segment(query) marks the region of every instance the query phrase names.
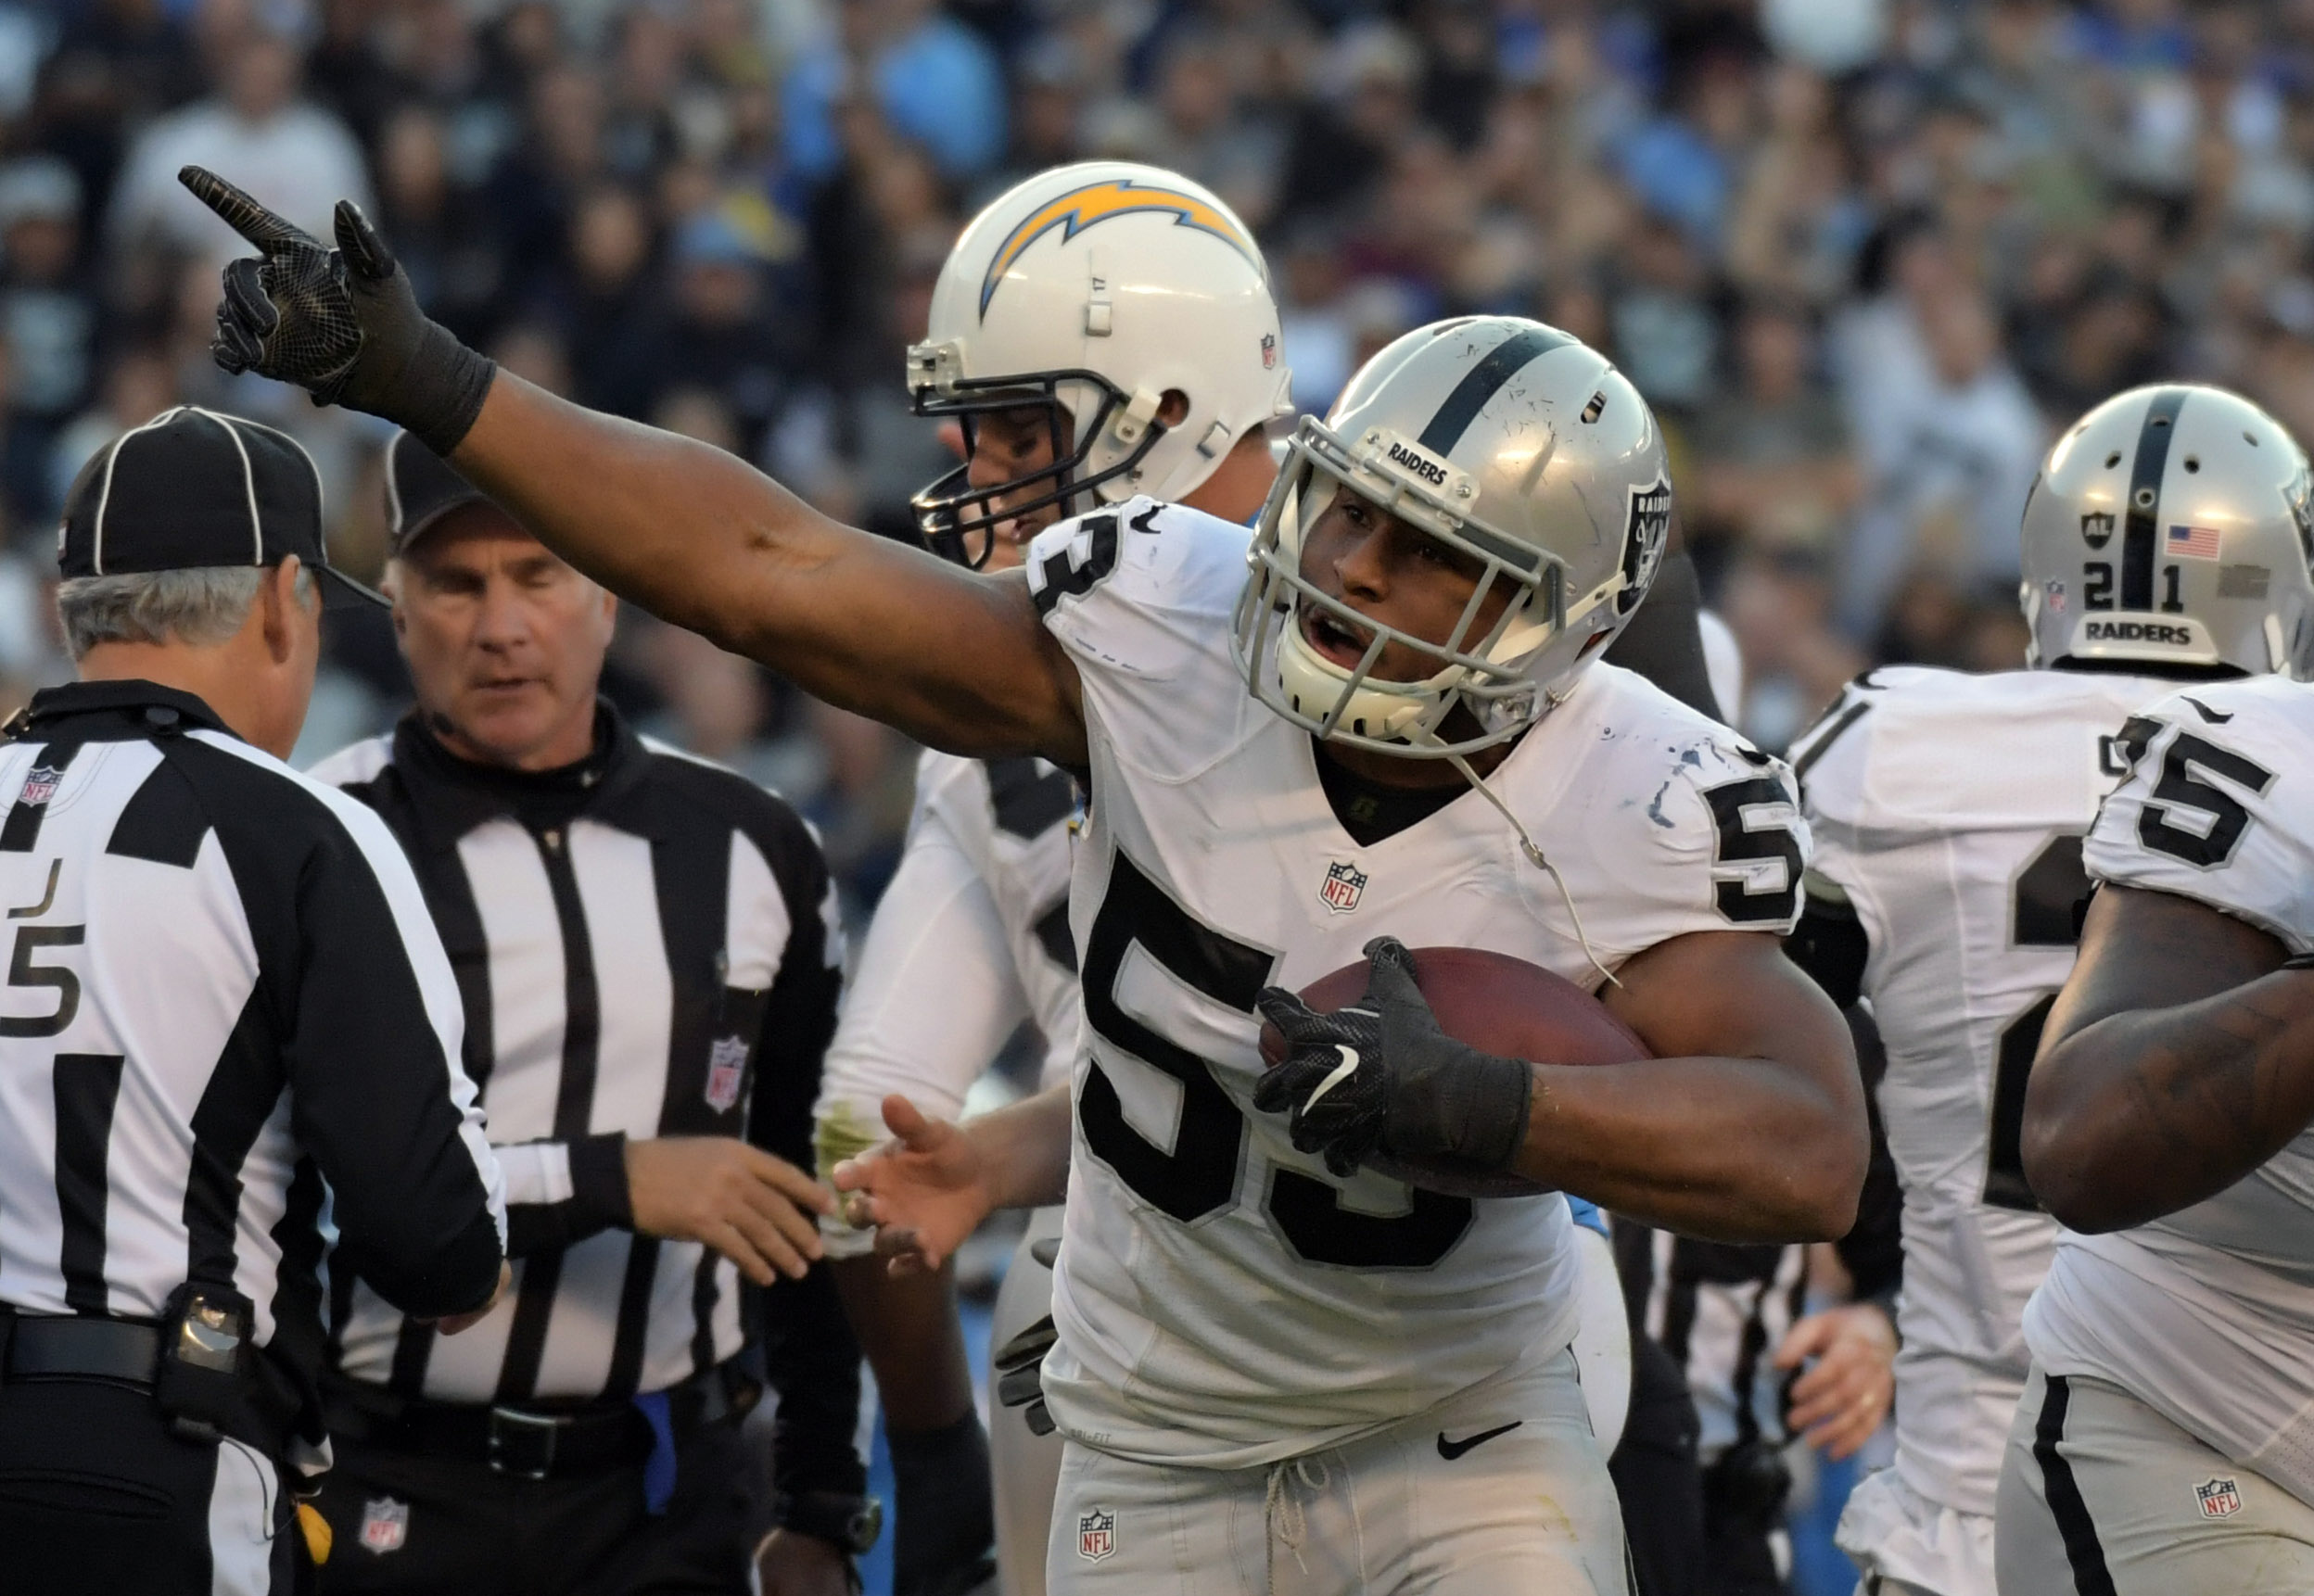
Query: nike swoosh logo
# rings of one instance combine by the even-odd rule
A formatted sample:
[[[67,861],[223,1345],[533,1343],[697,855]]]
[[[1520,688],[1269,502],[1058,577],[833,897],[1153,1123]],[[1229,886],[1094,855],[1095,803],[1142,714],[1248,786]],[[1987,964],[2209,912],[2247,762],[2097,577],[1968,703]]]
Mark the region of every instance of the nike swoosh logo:
[[[2213,724],[2224,724],[2235,717],[2232,712],[2215,712],[2198,701],[2187,696],[2184,701],[2192,705],[2206,722]]]
[[[1354,1073],[1360,1063],[1359,1050],[1345,1045],[1335,1044],[1341,1060],[1335,1068],[1313,1091],[1303,1105],[1305,1113],[1316,1104],[1329,1090]]]
[[[1459,1440],[1451,1440],[1441,1431],[1437,1438],[1437,1450],[1440,1456],[1446,1461],[1454,1461],[1483,1443],[1521,1426],[1524,1421],[1513,1421],[1501,1426],[1482,1431]]]

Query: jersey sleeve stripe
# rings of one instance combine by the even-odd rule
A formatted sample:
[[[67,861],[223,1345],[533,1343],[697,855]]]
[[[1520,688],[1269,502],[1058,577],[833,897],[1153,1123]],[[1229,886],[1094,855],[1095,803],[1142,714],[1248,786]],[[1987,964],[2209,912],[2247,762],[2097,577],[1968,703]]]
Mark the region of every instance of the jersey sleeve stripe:
[[[1792,768],[1795,778],[1804,783],[1808,773],[1839,738],[1861,719],[1872,707],[1870,702],[1860,700],[1849,705],[1803,739],[1806,746],[1796,749]]]

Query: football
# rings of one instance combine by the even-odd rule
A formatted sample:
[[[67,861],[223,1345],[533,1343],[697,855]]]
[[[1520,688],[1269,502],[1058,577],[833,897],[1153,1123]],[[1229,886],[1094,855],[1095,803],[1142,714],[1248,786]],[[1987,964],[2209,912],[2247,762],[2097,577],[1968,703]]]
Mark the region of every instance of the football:
[[[1464,947],[1413,948],[1417,983],[1448,1035],[1488,1053],[1563,1065],[1615,1065],[1652,1057],[1645,1044],[1592,995],[1549,970],[1507,955]],[[1366,1167],[1424,1188],[1471,1198],[1535,1196],[1554,1188],[1508,1172],[1485,1174],[1405,1164],[1378,1153]],[[1298,995],[1314,1010],[1324,1014],[1354,1003],[1365,994],[1368,965],[1362,957],[1304,987]],[[1284,1059],[1284,1037],[1265,1020],[1259,1038],[1265,1065],[1273,1066]]]

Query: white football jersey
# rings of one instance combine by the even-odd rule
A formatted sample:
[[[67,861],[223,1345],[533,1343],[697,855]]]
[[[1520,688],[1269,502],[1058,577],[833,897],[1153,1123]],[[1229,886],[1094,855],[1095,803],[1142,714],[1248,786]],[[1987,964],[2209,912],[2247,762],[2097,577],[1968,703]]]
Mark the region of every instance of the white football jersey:
[[[1231,615],[1246,574],[1244,528],[1188,509],[1138,500],[1041,533],[1029,552],[1030,592],[1081,675],[1093,777],[1088,827],[1077,844],[1072,909],[1083,975],[1087,1045],[1073,1080],[1076,1112],[1070,1189],[1055,1291],[1060,1343],[1045,1365],[1045,1394],[1061,1429],[1089,1447],[1141,1461],[1234,1469],[1305,1453],[1424,1411],[1521,1359],[1566,1344],[1574,1327],[1577,1264],[1566,1199],[1558,1195],[1470,1202],[1367,1173],[1341,1182],[1289,1144],[1285,1120],[1251,1108],[1259,1062],[1253,998],[1265,984],[1296,989],[1356,960],[1370,937],[1497,950],[1592,987],[1599,982],[1551,878],[1522,856],[1516,833],[1476,792],[1370,846],[1343,831],[1318,781],[1313,741],[1250,697],[1230,657]],[[1632,674],[1596,665],[1488,779],[1563,875],[1593,948],[1608,969],[1670,937],[1736,927],[1782,934],[1797,918],[1807,842],[1785,768]]]
[[[2046,1272],[2058,1227],[2040,1210],[2023,1179],[2019,1145],[2025,1088],[2044,1020],[2074,962],[2076,905],[2088,892],[2081,847],[2101,800],[2127,768],[2118,735],[2130,714],[2175,684],[2118,675],[2032,670],[1977,676],[1916,667],[1879,667],[1862,677],[1792,752],[1816,849],[1815,871],[1845,891],[1871,944],[1863,982],[1888,1056],[1878,1098],[1903,1197],[1903,1287],[1900,1298],[1896,1468],[1914,1492],[1963,1513],[1990,1515],[2008,1429],[2028,1370],[2021,1324],[2025,1303]]]
[[[1068,913],[1072,820],[1076,787],[1065,772],[1032,757],[984,761],[928,751],[919,764],[916,804],[902,859],[866,936],[827,1058],[816,1113],[820,1172],[884,1138],[880,1105],[889,1093],[907,1096],[930,1116],[955,1118],[972,1087],[1024,1019],[1033,1020],[1046,1044],[1041,1085],[1065,1083],[1077,1050],[1081,1013]],[[849,1257],[869,1251],[873,1236],[832,1217],[821,1225],[832,1252]]]
[[[2260,1168],[2215,1197],[2145,1225],[2102,1236],[2062,1234],[2050,1277],[2033,1299],[2025,1323],[2033,1358],[2049,1373],[2109,1380],[2233,1460],[2314,1503],[2314,1130],[2307,1130]],[[2261,927],[2295,954],[2314,951],[2314,686],[2266,676],[2180,690],[2147,707],[2132,733],[2142,748],[2130,776],[2104,805],[2084,854],[2090,875],[2108,882],[2187,896]]]

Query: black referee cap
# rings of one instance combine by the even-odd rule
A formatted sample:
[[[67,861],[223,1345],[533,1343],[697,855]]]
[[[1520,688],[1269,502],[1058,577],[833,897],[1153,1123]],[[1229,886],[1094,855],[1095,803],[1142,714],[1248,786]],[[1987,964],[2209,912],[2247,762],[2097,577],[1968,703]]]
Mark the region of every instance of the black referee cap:
[[[294,439],[274,428],[197,407],[182,405],[123,435],[89,459],[69,489],[58,542],[58,565],[67,578],[224,566],[271,566],[294,553],[321,581],[324,603],[332,607],[355,600],[385,604],[384,597],[330,564],[323,543],[321,480],[312,460]]]
[[[451,511],[469,503],[491,501],[410,432],[398,432],[387,450],[386,484],[389,516],[389,550],[398,557],[418,537]]]

